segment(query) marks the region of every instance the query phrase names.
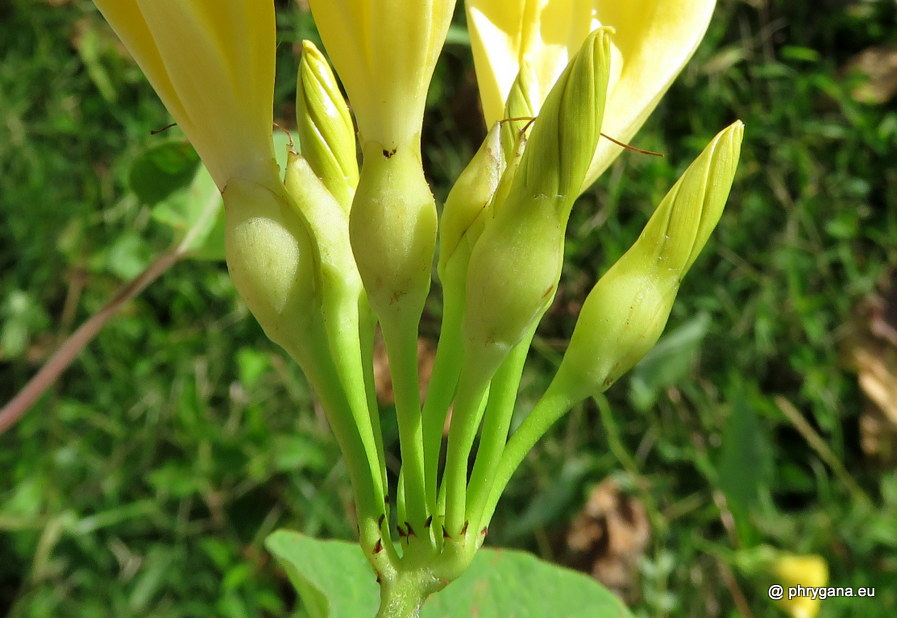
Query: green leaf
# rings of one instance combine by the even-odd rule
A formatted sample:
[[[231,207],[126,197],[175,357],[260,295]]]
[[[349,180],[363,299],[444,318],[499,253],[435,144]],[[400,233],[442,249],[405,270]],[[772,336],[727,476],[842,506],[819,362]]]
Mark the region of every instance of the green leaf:
[[[734,515],[739,533],[746,542],[752,534],[746,515],[753,511],[761,491],[769,486],[774,468],[771,448],[760,423],[755,408],[764,405],[760,397],[736,386],[727,394],[727,398],[732,404],[731,412],[726,420],[723,432],[722,448],[717,469],[719,487],[723,492]]]
[[[456,581],[429,599],[422,609],[420,618],[451,618],[461,616],[477,616],[481,618],[543,618],[547,616],[562,616],[566,618],[628,618],[632,615],[620,600],[590,577],[543,561],[527,553],[511,550],[481,549],[468,570]],[[375,614],[380,599],[373,572],[357,545],[339,541],[321,541],[292,531],[280,530],[267,537],[266,545],[286,569],[311,618],[361,618]]]
[[[710,320],[708,313],[700,313],[659,340],[656,346],[640,361],[632,371],[629,382],[630,392],[630,400],[636,408],[643,411],[652,408],[658,396],[666,387],[679,383],[692,367],[709,328]]]
[[[284,567],[311,618],[357,618],[375,615],[379,601],[379,594],[373,571],[365,559],[357,545],[340,541],[314,539],[292,531],[278,530],[266,538],[266,546]]]
[[[155,205],[175,192],[188,186],[194,178],[199,164],[199,158],[189,143],[182,141],[171,141],[154,146],[146,150],[134,161],[129,174],[129,182],[131,189],[142,203]]]
[[[188,239],[185,247],[195,259],[224,260],[224,220],[222,199],[217,187],[204,166],[199,166],[194,172],[191,182],[188,187],[176,191],[155,205],[152,212],[153,219],[173,229],[178,240]]]
[[[481,549],[468,570],[455,582],[429,600],[422,609],[421,618],[448,618],[462,616],[476,616],[480,618],[543,618],[553,616],[568,618],[627,618],[632,616],[621,600],[589,576],[543,561],[530,554],[514,550],[492,549]]]

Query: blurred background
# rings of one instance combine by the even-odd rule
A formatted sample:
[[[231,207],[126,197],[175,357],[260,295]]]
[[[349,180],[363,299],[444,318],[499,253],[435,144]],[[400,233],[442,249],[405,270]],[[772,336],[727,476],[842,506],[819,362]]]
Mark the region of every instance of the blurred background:
[[[765,597],[772,567],[756,557],[769,551],[823,556],[835,586],[876,586],[876,600],[833,599],[823,602],[819,616],[893,616],[897,604],[897,289],[893,284],[897,259],[897,4],[892,0],[720,0],[707,38],[633,144],[666,154],[663,159],[627,151],[573,209],[563,281],[555,304],[543,322],[524,378],[519,410],[523,415],[548,383],[590,286],[630,244],[670,185],[716,132],[739,117],[747,124],[740,172],[719,228],[683,286],[665,336],[652,354],[604,397],[576,408],[546,436],[516,474],[490,528],[490,545],[518,547],[591,573],[619,592],[639,616],[783,616]],[[235,293],[213,246],[198,259],[182,260],[123,309],[22,419],[0,438],[0,613],[18,616],[283,616],[296,608],[292,589],[261,543],[278,526],[328,538],[354,539],[348,476],[328,428],[297,368],[263,334]],[[0,14],[0,405],[11,399],[65,338],[178,239],[180,221],[140,178],[149,152],[181,152],[177,130],[150,135],[171,122],[162,105],[87,0],[3,0]],[[424,162],[438,198],[443,196],[484,135],[464,20],[459,10],[430,93]],[[292,127],[299,41],[318,38],[302,3],[280,0],[276,120]],[[421,327],[424,339],[436,338],[440,308],[435,296]],[[398,453],[394,424],[386,422],[387,442]]]

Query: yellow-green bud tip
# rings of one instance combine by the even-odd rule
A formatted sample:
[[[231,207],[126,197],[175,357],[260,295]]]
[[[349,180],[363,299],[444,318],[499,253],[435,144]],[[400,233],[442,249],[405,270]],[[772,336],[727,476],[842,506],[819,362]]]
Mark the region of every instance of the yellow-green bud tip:
[[[316,174],[344,209],[348,212],[359,177],[354,126],[348,108],[329,65],[319,50],[309,41],[303,41],[302,54],[298,71],[296,113],[302,154]]]

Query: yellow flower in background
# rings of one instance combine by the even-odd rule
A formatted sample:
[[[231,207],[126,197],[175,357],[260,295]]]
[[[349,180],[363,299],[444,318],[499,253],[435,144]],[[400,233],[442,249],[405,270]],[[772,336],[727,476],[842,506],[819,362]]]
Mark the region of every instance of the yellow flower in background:
[[[783,554],[779,556],[772,564],[770,570],[775,579],[784,589],[784,597],[774,602],[789,616],[793,618],[814,618],[819,612],[821,601],[820,597],[814,598],[811,591],[800,589],[817,588],[825,587],[828,582],[828,565],[824,558],[816,554],[804,555]],[[790,598],[789,588],[797,588],[797,594]]]
[[[362,143],[374,141],[389,149],[405,144],[419,136],[429,83],[444,42],[455,4],[454,0],[310,0],[310,6],[326,50],[346,90],[355,114]]]
[[[220,189],[233,177],[270,179],[274,158],[272,139],[273,99],[275,68],[275,22],[273,2],[232,0],[95,0],[95,4],[120,38],[200,156]]]
[[[487,127],[501,118],[505,101],[522,63],[530,64],[539,82],[535,95],[541,103],[569,60],[577,51],[588,33],[601,25],[614,28],[611,76],[602,132],[618,140],[629,141],[645,121],[693,53],[704,35],[716,2],[707,0],[465,0],[474,60]],[[606,140],[601,140],[582,189],[587,188],[610,164],[622,149]]]

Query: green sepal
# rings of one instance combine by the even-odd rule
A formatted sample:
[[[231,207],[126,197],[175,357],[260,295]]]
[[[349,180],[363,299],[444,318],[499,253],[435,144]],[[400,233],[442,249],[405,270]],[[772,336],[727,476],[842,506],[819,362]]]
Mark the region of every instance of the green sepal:
[[[362,172],[353,203],[349,225],[352,250],[371,305],[381,322],[389,320],[399,323],[418,323],[429,288],[436,241],[437,215],[434,199],[423,173],[417,143],[408,143],[389,149],[371,140],[365,144]]]

